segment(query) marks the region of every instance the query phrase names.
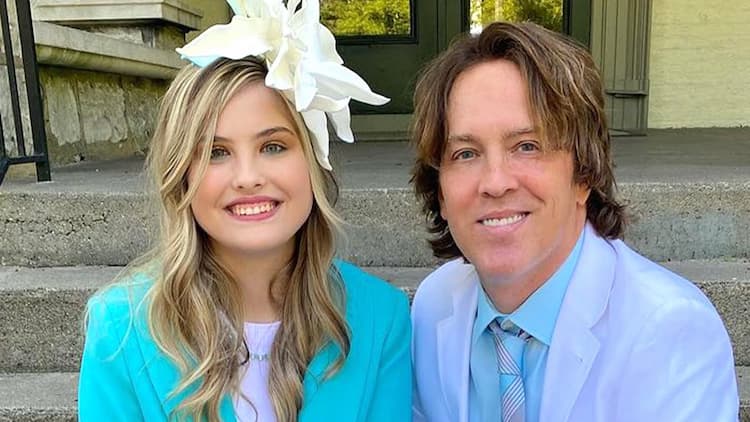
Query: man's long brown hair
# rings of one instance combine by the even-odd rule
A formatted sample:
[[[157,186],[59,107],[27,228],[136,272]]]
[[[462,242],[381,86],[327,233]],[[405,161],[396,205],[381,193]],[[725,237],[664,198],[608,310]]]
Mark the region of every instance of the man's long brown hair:
[[[500,59],[510,61],[518,67],[526,82],[533,122],[544,142],[551,148],[571,152],[574,160],[574,181],[590,188],[591,192],[587,201],[587,218],[601,236],[612,238],[621,238],[625,225],[624,207],[615,199],[616,188],[610,150],[610,140],[604,107],[604,98],[601,77],[589,52],[573,40],[532,23],[516,23],[498,22],[490,25],[477,36],[465,36],[455,42],[442,54],[428,65],[417,82],[414,98],[415,107],[412,136],[417,156],[412,171],[412,181],[426,217],[429,232],[436,236],[429,241],[436,257],[454,258],[462,255],[449,231],[447,221],[440,216],[439,189],[439,165],[447,140],[447,105],[453,84],[461,73],[479,63]]]

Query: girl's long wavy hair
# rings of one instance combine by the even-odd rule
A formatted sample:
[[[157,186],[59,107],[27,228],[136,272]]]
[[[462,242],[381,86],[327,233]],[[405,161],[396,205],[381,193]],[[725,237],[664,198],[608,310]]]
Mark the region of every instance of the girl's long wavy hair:
[[[238,398],[243,363],[249,358],[244,336],[243,306],[238,284],[211,249],[206,234],[196,223],[190,205],[198,184],[187,185],[187,173],[195,156],[199,156],[198,181],[207,167],[218,117],[233,95],[249,84],[263,83],[267,70],[263,63],[253,58],[241,60],[220,60],[202,70],[189,64],[176,77],[162,101],[160,113],[147,162],[147,168],[159,198],[160,239],[154,250],[140,261],[155,267],[155,282],[148,295],[148,326],[158,346],[180,369],[182,377],[172,395],[187,394],[171,417],[181,419],[189,415],[196,419],[220,420],[219,410],[222,397],[228,393]],[[303,379],[308,365],[316,353],[330,341],[342,352],[328,369],[327,376],[341,368],[349,350],[350,336],[344,317],[344,285],[332,262],[343,224],[333,208],[339,189],[332,174],[317,164],[308,132],[300,116],[286,99],[309,166],[314,202],[310,216],[295,237],[296,249],[291,260],[270,286],[282,320],[270,356],[269,392],[278,421],[295,421],[302,405]]]

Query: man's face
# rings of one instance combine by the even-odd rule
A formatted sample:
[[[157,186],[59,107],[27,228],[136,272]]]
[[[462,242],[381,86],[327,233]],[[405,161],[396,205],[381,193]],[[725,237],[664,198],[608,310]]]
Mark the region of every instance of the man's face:
[[[495,60],[474,65],[459,75],[453,86],[448,103],[447,116],[448,138],[441,160],[439,174],[441,215],[447,222],[454,240],[466,258],[476,267],[485,289],[505,285],[533,292],[561,265],[572,249],[585,223],[585,204],[590,189],[573,182],[573,158],[570,152],[550,149],[534,126],[529,104],[526,84],[516,65],[506,60]]]

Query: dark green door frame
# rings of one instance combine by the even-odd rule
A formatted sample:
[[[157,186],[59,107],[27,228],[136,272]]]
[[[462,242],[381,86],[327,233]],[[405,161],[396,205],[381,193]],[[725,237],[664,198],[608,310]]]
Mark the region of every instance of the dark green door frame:
[[[592,7],[591,0],[564,0],[563,7],[563,32],[568,35],[577,40],[589,48],[591,43],[591,15]]]

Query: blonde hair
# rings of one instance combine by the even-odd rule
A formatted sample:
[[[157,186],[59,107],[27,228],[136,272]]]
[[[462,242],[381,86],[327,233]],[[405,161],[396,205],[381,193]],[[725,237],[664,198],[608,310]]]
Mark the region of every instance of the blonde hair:
[[[148,326],[158,346],[180,369],[182,377],[172,396],[189,392],[171,417],[182,418],[189,415],[196,419],[219,420],[220,403],[224,394],[239,394],[242,363],[249,358],[243,332],[244,317],[239,287],[231,275],[219,262],[210,247],[206,235],[196,223],[190,206],[197,184],[187,185],[187,173],[195,153],[199,156],[198,181],[205,172],[219,115],[233,95],[249,84],[262,83],[267,72],[263,63],[253,58],[240,60],[220,60],[203,69],[188,64],[176,77],[162,101],[161,109],[146,165],[160,199],[160,243],[142,262],[156,263],[158,268],[148,296]],[[330,341],[342,352],[328,369],[329,376],[340,368],[349,351],[350,335],[344,317],[344,285],[333,263],[341,222],[333,207],[339,190],[332,175],[317,164],[308,133],[300,116],[286,99],[309,166],[314,202],[310,216],[295,237],[296,249],[290,262],[274,280],[271,287],[282,321],[275,338],[270,357],[269,393],[278,421],[295,421],[302,405],[303,379],[308,365],[316,353]]]

